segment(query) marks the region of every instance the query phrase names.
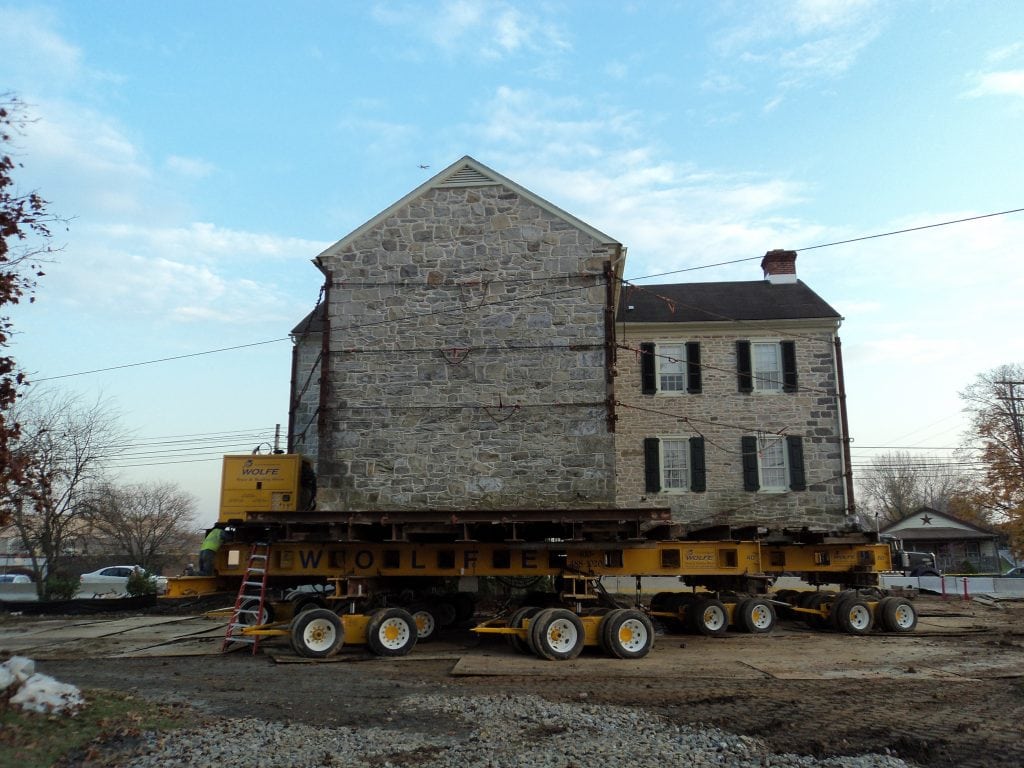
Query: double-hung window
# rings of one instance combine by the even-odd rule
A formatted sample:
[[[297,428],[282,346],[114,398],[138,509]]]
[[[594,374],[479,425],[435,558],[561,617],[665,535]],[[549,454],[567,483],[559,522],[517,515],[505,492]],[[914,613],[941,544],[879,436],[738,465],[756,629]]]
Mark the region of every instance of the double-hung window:
[[[700,346],[698,342],[659,342],[659,343],[640,343],[641,385],[643,394],[652,395],[660,393],[700,393],[702,389],[702,371],[700,359]]]
[[[761,435],[741,437],[741,445],[744,488],[748,491],[779,492],[788,490],[799,491],[806,491],[806,484],[803,447],[803,438],[798,436]]]
[[[770,393],[779,392],[796,392],[798,388],[795,341],[750,341],[744,340],[736,343],[737,370],[739,391],[747,393],[754,392]]]
[[[657,347],[656,367],[659,391],[684,392],[687,387],[687,371],[686,344],[664,344]]]
[[[782,437],[758,438],[758,462],[760,490],[777,491],[785,490],[788,486],[788,470]]]
[[[685,437],[667,436],[644,439],[645,475],[645,488],[648,493],[677,493],[686,491],[701,492],[706,491],[706,476],[704,442],[704,437]]]

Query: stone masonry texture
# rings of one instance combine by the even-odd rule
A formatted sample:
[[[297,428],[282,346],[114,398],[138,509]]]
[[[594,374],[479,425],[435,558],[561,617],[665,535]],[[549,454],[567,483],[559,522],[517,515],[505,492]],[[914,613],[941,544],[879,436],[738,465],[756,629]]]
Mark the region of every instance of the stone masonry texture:
[[[361,510],[555,509],[613,505],[615,498],[615,442],[608,425],[608,382],[605,341],[605,265],[618,256],[619,244],[599,242],[578,227],[503,186],[432,187],[367,230],[359,231],[326,256],[328,351],[323,361],[322,392],[306,391],[295,422],[300,427],[314,416],[314,398],[322,397],[318,441],[307,436],[303,447],[318,449],[319,507]],[[312,336],[300,342],[299,381],[319,353],[320,340]]]
[[[688,526],[761,524],[770,527],[841,527],[846,521],[840,422],[833,344],[835,325],[814,320],[795,325],[791,320],[783,329],[768,323],[718,324],[722,326],[677,324],[671,331],[650,329],[641,323],[620,325],[619,343],[630,349],[619,348],[615,392],[622,405],[617,410],[616,448],[618,461],[617,500],[620,506],[670,506],[674,519]],[[754,492],[744,491],[740,439],[744,435],[755,435],[758,431],[803,436],[807,491]],[[705,492],[677,491],[650,494],[645,491],[643,441],[647,437],[687,437],[704,436],[708,487]],[[737,383],[735,342],[739,339],[792,340],[796,345],[799,392],[739,393]],[[703,371],[703,392],[642,395],[638,349],[641,342],[667,342],[700,342]]]

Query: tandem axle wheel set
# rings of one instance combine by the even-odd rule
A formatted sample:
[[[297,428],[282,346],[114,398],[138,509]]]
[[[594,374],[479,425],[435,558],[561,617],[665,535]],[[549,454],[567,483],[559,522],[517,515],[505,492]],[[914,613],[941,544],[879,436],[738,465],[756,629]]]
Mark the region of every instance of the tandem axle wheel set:
[[[841,592],[784,590],[771,595],[725,595],[702,592],[661,592],[654,595],[648,608],[599,608],[524,606],[480,623],[471,630],[481,635],[502,635],[515,651],[548,660],[569,660],[578,657],[585,647],[595,647],[611,658],[636,659],[646,657],[653,647],[657,624],[669,631],[685,631],[713,637],[731,630],[764,635],[775,629],[779,618],[802,622],[814,629],[861,635],[874,631],[905,634],[915,629],[918,615],[912,603],[904,597],[886,595],[880,590],[849,589]],[[407,655],[418,642],[434,639],[439,628],[438,615],[449,613],[422,603],[405,607],[386,607],[367,613],[341,612],[312,603],[301,605],[290,621],[247,625],[233,639],[244,642],[251,638],[286,636],[294,653],[307,658],[328,658],[345,646],[366,646],[373,654],[386,657]]]

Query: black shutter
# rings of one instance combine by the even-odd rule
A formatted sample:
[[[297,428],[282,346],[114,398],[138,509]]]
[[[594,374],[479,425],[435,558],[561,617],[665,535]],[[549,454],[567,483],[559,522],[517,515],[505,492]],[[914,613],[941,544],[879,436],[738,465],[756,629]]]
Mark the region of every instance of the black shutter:
[[[786,438],[788,453],[790,480],[790,489],[794,491],[806,491],[806,482],[803,451],[803,438],[798,436],[787,436]]]
[[[641,378],[642,394],[652,395],[656,393],[657,387],[656,379],[655,350],[655,344],[651,343],[640,343],[641,357]]]
[[[694,492],[702,492],[706,491],[705,441],[703,437],[690,437],[689,442],[691,469],[691,483],[690,490]]]
[[[687,369],[687,389],[688,393],[700,393],[702,390],[702,371],[700,353],[700,344],[697,342],[688,342],[686,345]]]
[[[751,357],[751,349],[749,341],[736,341],[736,347],[738,386],[739,392],[745,393],[749,393],[753,391],[753,383]]]
[[[797,368],[796,361],[795,342],[791,341],[783,341],[781,344],[781,352],[783,372],[783,392],[796,392],[798,388]]]
[[[660,448],[660,440],[657,438],[645,438],[643,442],[644,448],[645,470],[645,488],[647,493],[657,493],[661,491]]]
[[[752,436],[742,436],[741,443],[743,474],[744,490],[749,491],[757,491],[760,487],[759,483],[758,462],[758,442],[756,437]]]

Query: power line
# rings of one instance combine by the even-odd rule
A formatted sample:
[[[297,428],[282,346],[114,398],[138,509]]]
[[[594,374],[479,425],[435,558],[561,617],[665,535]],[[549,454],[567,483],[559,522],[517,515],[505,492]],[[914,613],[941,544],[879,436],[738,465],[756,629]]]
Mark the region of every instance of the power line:
[[[41,382],[162,363],[288,341],[290,336],[274,339],[180,355],[34,379],[35,382]],[[869,235],[794,249],[798,251],[805,251],[956,224],[1021,212],[1024,207],[997,212]],[[456,309],[436,310],[346,327],[337,330],[346,331],[418,319],[434,315],[466,312],[469,308],[464,306]],[[624,284],[634,281],[676,274],[755,260],[763,257],[755,256],[691,267],[622,280]],[[594,284],[524,297],[518,297],[490,302],[485,306],[493,306],[513,301],[536,298],[592,288],[602,284],[600,275],[591,275],[596,279]],[[549,276],[540,279],[547,281],[564,279],[564,276]],[[480,285],[485,287],[488,281],[481,281]],[[744,322],[733,318],[723,318],[738,322]],[[473,309],[478,309],[486,304],[482,303]]]
[[[800,252],[890,236],[928,229],[940,227],[1022,212],[1024,208],[1018,208],[953,220],[949,220],[920,226],[861,236],[844,240],[825,243],[793,249],[797,252]],[[728,265],[761,259],[763,256],[754,256],[728,261],[664,272],[632,278],[626,278],[630,281],[647,279],[682,273],[719,266]]]

